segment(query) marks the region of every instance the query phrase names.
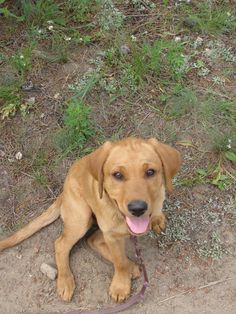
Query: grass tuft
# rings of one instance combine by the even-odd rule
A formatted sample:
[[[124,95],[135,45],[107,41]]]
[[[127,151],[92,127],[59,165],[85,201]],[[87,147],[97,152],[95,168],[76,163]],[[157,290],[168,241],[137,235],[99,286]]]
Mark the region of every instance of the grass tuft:
[[[88,139],[94,135],[94,128],[92,123],[89,117],[91,111],[90,107],[86,105],[80,100],[74,98],[69,101],[64,115],[64,125],[62,129],[58,132],[55,138],[55,143],[62,153],[66,155],[76,149],[83,149],[85,144]]]

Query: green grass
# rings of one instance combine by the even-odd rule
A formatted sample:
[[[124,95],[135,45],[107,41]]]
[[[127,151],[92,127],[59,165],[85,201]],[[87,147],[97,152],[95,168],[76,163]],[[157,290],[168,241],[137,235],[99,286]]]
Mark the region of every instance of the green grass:
[[[24,22],[26,22],[28,26],[31,25],[36,25],[41,26],[49,21],[53,23],[61,25],[65,25],[65,18],[64,14],[59,5],[56,1],[50,0],[44,1],[46,0],[31,1],[33,0],[23,0],[21,1],[20,2],[20,7],[19,12],[20,14],[23,18]]]
[[[49,186],[49,182],[47,176],[41,172],[39,171],[35,171],[33,175],[34,179],[37,183],[43,187],[45,187]]]
[[[181,5],[178,9],[181,13],[185,15],[183,22],[184,26],[189,28],[194,31],[205,33],[211,33],[216,34],[223,33],[227,33],[234,30],[236,25],[236,17],[229,6],[222,1],[216,1],[211,0],[207,1],[199,1],[194,5]]]
[[[84,104],[83,101],[74,98],[69,101],[66,109],[64,115],[64,123],[63,127],[57,134],[55,139],[55,143],[62,153],[66,155],[75,150],[78,149],[82,150],[87,140],[95,134],[93,124],[89,116],[91,111],[90,107]]]
[[[93,13],[97,12],[102,2],[101,0],[69,0],[67,1],[66,2],[66,9],[70,18],[74,21],[77,22],[86,22],[90,21],[91,17],[89,15],[93,14]]]
[[[15,85],[6,86],[2,85],[1,87],[0,85],[0,116],[1,120],[3,120],[11,116],[14,116],[19,108],[21,104],[21,97],[19,87]]]

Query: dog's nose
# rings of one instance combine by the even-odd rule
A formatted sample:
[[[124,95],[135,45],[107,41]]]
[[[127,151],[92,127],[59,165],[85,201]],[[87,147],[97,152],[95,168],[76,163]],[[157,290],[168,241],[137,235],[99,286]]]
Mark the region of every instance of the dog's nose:
[[[131,202],[128,204],[128,211],[133,215],[138,217],[144,214],[148,207],[148,204],[144,201],[140,200],[136,200]]]

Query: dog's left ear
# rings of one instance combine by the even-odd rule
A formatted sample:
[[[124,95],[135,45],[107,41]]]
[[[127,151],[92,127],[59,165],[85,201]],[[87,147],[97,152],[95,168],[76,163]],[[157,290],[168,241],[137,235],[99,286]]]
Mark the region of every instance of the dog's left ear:
[[[181,159],[180,153],[174,148],[168,145],[164,144],[153,138],[147,141],[154,147],[154,148],[156,152],[161,160],[164,170],[165,181],[167,190],[168,192],[172,192],[173,188],[172,181],[173,178],[180,168],[182,162]]]
[[[88,156],[88,167],[91,174],[98,182],[99,195],[101,199],[102,198],[103,192],[103,185],[104,177],[103,168],[109,154],[112,144],[111,142],[107,141],[99,148],[90,154]]]

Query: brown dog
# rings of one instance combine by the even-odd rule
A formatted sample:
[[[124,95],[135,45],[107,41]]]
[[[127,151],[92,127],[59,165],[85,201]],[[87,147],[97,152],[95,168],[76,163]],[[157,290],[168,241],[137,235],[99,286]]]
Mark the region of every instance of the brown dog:
[[[72,247],[89,229],[95,217],[99,228],[88,240],[89,245],[107,259],[114,264],[114,274],[109,292],[114,301],[121,301],[130,295],[131,279],[139,276],[139,269],[137,265],[128,259],[125,253],[125,238],[132,234],[139,235],[144,234],[150,227],[158,233],[165,228],[165,217],[162,211],[163,202],[165,198],[165,189],[172,192],[172,179],[180,167],[181,161],[179,151],[154,139],[146,140],[135,138],[129,138],[115,142],[107,142],[94,152],[75,162],[70,169],[66,178],[63,191],[55,201],[44,213],[7,239],[0,241],[0,250],[16,245],[50,223],[57,219],[60,214],[64,224],[64,230],[61,236],[55,241],[55,252],[58,271],[57,290],[62,299],[68,301],[72,298],[75,287],[74,278],[69,266],[69,254]]]

